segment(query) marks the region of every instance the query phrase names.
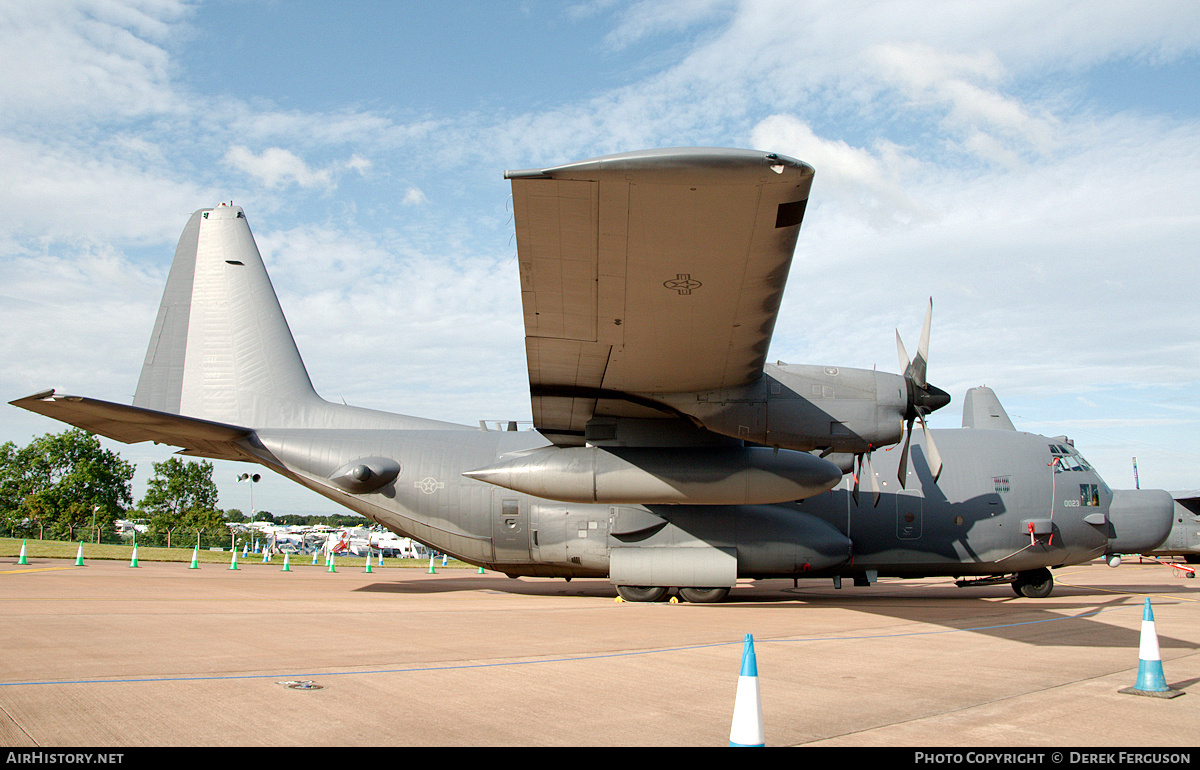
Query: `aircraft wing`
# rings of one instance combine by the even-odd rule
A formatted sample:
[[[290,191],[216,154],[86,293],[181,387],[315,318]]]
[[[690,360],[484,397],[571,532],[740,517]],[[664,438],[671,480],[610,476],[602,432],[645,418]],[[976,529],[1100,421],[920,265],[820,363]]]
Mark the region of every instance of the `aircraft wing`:
[[[162,412],[83,397],[56,394],[53,389],[9,402],[14,405],[52,418],[123,443],[136,443],[148,441],[183,447],[185,454],[217,459],[240,460],[250,459],[251,455],[238,447],[238,443],[253,435],[249,429]]]
[[[814,169],[792,158],[755,151],[700,148],[684,148],[619,154],[551,168],[505,172],[512,185],[534,426],[556,444],[582,444],[584,428],[592,416],[664,416],[648,395],[708,390],[750,383],[761,376],[809,193]]]

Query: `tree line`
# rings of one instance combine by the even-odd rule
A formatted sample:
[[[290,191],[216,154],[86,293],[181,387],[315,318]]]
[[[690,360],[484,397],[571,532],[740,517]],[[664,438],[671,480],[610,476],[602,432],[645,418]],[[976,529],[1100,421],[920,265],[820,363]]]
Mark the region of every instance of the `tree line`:
[[[213,464],[208,461],[194,461],[173,457],[153,464],[153,475],[141,500],[134,505],[131,484],[136,467],[112,450],[103,449],[96,435],[74,428],[58,434],[47,434],[20,448],[13,441],[0,445],[0,532],[5,536],[68,540],[121,541],[114,523],[119,520],[144,520],[149,531],[138,534],[138,540],[149,545],[229,545],[229,523],[250,520],[238,509],[221,510],[218,506],[218,490],[212,479]],[[364,519],[354,516],[277,516],[265,511],[255,513],[254,519],[300,524],[363,525]]]

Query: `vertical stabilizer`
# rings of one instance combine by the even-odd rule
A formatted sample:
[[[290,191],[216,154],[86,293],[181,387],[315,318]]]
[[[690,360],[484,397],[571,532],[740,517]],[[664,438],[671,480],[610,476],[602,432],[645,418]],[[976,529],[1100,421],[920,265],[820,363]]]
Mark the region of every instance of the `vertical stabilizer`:
[[[995,394],[990,388],[982,386],[967,390],[964,402],[962,428],[969,428],[1001,430],[1016,430],[1014,426]]]
[[[282,424],[286,418],[321,402],[312,387],[241,207],[224,205],[193,213],[180,238],[134,399],[135,406],[230,424],[256,428]]]

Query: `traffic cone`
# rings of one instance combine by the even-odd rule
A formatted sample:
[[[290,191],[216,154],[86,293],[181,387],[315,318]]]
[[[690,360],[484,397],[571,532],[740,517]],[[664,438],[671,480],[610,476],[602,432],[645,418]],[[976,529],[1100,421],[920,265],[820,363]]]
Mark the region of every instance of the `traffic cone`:
[[[28,565],[27,554],[27,541],[23,540],[22,546],[20,552],[19,558],[18,565]]]
[[[263,548],[263,554],[262,563],[270,563],[271,557],[269,549]]]
[[[331,552],[328,559],[328,573],[336,573],[335,564],[335,558],[333,553]]]
[[[77,551],[75,566],[84,566],[82,544],[80,541]]]
[[[318,561],[319,551],[314,551],[312,558],[312,566],[317,566]]]
[[[431,553],[428,572],[427,574],[434,574],[436,573],[434,561],[434,557]]]
[[[1163,698],[1172,698],[1182,694],[1180,690],[1172,690],[1166,683],[1161,661],[1161,657],[1150,599],[1145,598],[1139,650],[1139,664],[1137,681],[1133,687],[1121,689],[1121,693],[1141,695]]]
[[[372,573],[371,562],[371,555],[369,550],[366,557],[365,569],[365,573],[368,574]]]
[[[281,571],[290,571],[289,560],[289,553],[285,551],[285,559],[283,567]]]
[[[131,560],[129,567],[134,568],[138,567],[138,561],[137,546],[138,545],[134,544],[132,553]]]
[[[194,547],[193,554],[189,569],[199,569],[198,560],[198,547]]]
[[[742,665],[737,688],[734,711],[729,741],[730,747],[764,747],[765,741],[757,669],[752,634],[745,635]]]
[[[239,569],[237,561],[237,553],[236,549],[232,551],[231,562],[229,570],[237,570]]]

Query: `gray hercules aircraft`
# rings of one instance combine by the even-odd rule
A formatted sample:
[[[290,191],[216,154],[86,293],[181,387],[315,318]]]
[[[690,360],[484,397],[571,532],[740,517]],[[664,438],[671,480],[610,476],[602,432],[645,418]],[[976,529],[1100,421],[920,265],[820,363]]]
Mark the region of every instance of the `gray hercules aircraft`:
[[[739,578],[848,578],[861,585],[882,576],[953,576],[1011,583],[1020,595],[1045,596],[1054,585],[1048,569],[1156,546],[1169,531],[1172,501],[1164,491],[1112,492],[1066,441],[1016,432],[993,396],[968,400],[968,430],[931,431],[924,416],[949,402],[949,396],[926,382],[930,315],[912,361],[897,336],[902,375],[830,366],[770,365],[765,361],[814,174],[812,167],[785,156],[745,150],[671,149],[621,154],[550,168],[511,172],[534,431],[489,430],[329,403],[315,394],[241,209],[228,204],[195,212],[181,235],[132,406],[44,392],[11,403],[122,442],[153,441],[183,447],[183,454],[261,464],[395,531],[465,561],[514,576],[608,577],[626,601],[658,601],[674,588],[686,601],[720,601]]]

